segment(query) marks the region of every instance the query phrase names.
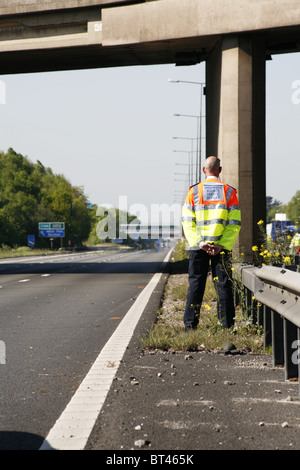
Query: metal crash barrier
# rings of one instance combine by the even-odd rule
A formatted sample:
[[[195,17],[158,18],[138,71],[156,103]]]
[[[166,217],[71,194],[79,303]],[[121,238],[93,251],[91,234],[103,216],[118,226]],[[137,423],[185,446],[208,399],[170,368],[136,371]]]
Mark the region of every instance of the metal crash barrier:
[[[262,326],[264,330],[264,347],[272,346],[273,361],[273,365],[277,367],[281,366],[285,368],[285,380],[299,380],[300,344],[300,273],[291,271],[291,269],[297,270],[297,267],[278,267],[270,266],[256,267],[247,265],[235,268],[239,274],[244,290],[246,301],[247,310],[253,317],[253,321]]]

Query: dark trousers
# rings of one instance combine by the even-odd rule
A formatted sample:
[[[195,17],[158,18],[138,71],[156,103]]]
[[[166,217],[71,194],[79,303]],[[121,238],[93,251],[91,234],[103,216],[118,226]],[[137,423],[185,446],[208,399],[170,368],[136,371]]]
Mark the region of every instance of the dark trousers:
[[[218,318],[224,328],[230,328],[234,323],[235,310],[233,296],[231,262],[231,252],[223,251],[224,254],[219,254],[215,256],[208,255],[205,251],[201,250],[191,250],[189,256],[189,285],[185,310],[184,315],[184,320],[185,330],[195,329],[198,325],[200,314],[200,310],[203,298],[209,267],[211,263],[212,276],[218,299]]]

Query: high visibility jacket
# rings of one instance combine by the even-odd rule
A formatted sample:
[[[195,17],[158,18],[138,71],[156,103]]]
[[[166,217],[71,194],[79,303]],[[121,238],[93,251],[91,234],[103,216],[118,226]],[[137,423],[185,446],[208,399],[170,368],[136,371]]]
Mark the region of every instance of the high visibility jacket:
[[[300,246],[300,234],[296,234],[293,238],[291,244],[292,246],[296,247]]]
[[[231,250],[237,237],[241,227],[241,215],[239,203],[236,190],[232,187],[223,183],[219,179],[209,177],[204,181],[191,187],[189,191],[182,209],[182,223],[185,236],[191,249],[199,249],[199,242],[205,242],[222,245],[224,249]]]

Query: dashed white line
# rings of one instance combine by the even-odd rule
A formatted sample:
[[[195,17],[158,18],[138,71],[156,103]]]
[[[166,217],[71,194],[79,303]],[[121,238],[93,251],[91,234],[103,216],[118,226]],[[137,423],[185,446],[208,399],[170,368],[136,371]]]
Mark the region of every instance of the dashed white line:
[[[30,282],[29,281],[31,280],[29,279],[23,279],[18,281],[20,283]]]
[[[233,398],[233,401],[237,403],[251,403],[255,404],[264,403],[275,403],[273,402],[280,404],[291,404],[300,405],[300,401],[298,398],[291,400],[286,399],[266,398],[262,398],[242,397],[235,397],[237,398]]]

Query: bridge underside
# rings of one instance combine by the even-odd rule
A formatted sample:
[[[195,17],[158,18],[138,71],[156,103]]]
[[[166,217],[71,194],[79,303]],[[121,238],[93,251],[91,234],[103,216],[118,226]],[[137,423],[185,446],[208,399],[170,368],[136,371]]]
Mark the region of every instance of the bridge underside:
[[[39,72],[60,71],[86,69],[129,66],[135,66],[167,64],[187,65],[196,64],[204,61],[209,50],[211,50],[217,39],[213,40],[210,38],[205,42],[198,43],[194,40],[169,42],[168,44],[152,43],[149,45],[144,45],[111,47],[104,47],[100,45],[61,47],[57,48],[53,47],[45,49],[4,52],[0,52],[0,74],[32,73]]]
[[[265,61],[274,54],[300,51],[300,4],[286,0],[203,0],[157,0],[144,2],[140,0],[51,0],[2,0],[0,7],[0,75],[9,74],[162,64],[191,65],[206,61],[206,150],[208,155],[218,155],[222,162],[224,180],[238,189],[244,230],[240,232],[239,240],[241,249],[248,254],[256,240],[256,222],[261,219],[265,220],[266,177],[265,160]]]
[[[5,7],[0,6],[0,74],[28,73],[111,67],[134,66],[162,64],[193,65],[207,60],[215,46],[224,36],[222,31],[209,34],[194,35],[193,31],[188,35],[177,34],[166,38],[154,29],[159,27],[152,18],[148,27],[154,30],[151,35],[147,34],[146,40],[142,37],[144,32],[137,31],[134,38],[127,37],[126,30],[121,39],[113,37],[112,29],[118,30],[116,15],[122,19],[123,12],[126,25],[126,6],[116,7],[116,3],[123,5],[129,2],[128,9],[146,7],[138,1],[128,2],[120,0],[103,0],[96,2],[86,1],[81,3],[97,3],[97,6],[58,10],[32,12],[21,14],[1,14]],[[265,57],[275,54],[300,51],[300,26],[282,26],[253,31],[236,31],[241,35],[263,35],[265,46]],[[109,8],[111,2],[115,8]],[[168,21],[162,17],[159,21]],[[60,4],[73,2],[59,2]],[[128,29],[132,28],[130,23]]]
[[[222,37],[217,35],[208,37],[179,39],[120,46],[104,46],[100,44],[86,44],[82,45],[72,44],[74,40],[68,37],[62,38],[59,45],[55,45],[55,40],[47,37],[42,39],[39,45],[27,42],[26,47],[20,44],[20,48],[13,47],[13,51],[0,44],[0,75],[10,74],[60,71],[127,66],[137,66],[167,64],[174,64],[178,66],[194,65],[206,61],[213,49]],[[285,28],[264,33],[265,49],[265,55],[266,59],[272,55],[300,51],[300,33],[298,28],[294,31]],[[250,33],[243,33],[247,37]],[[254,37],[259,33],[253,33]]]

